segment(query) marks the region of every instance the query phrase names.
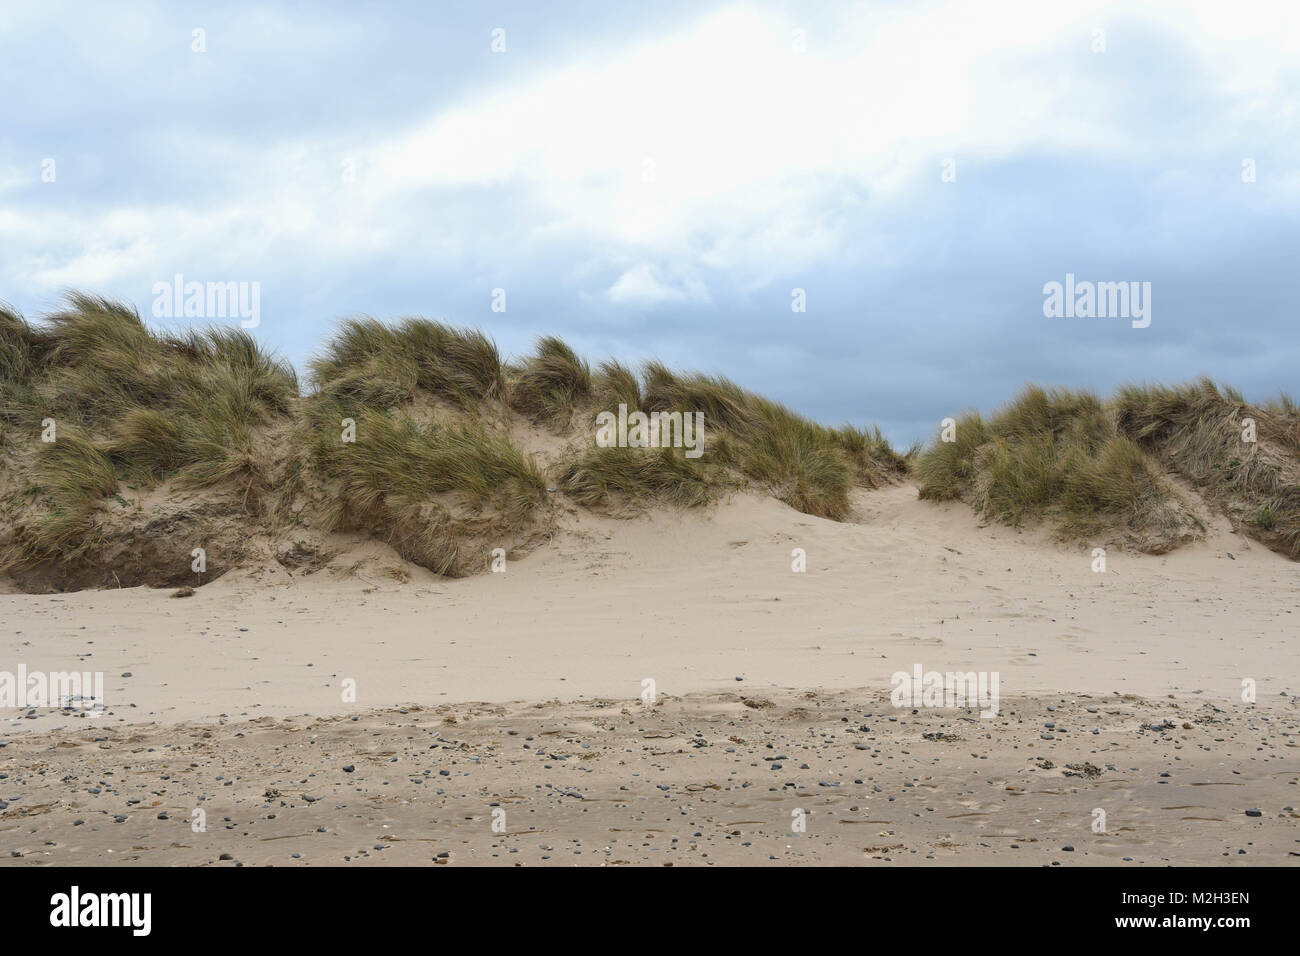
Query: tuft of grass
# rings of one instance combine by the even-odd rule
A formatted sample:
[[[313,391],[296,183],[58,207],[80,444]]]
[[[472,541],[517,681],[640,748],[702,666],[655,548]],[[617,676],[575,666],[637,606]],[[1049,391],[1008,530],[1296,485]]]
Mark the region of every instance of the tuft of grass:
[[[695,507],[709,503],[727,484],[716,471],[672,448],[650,449],[590,446],[561,469],[560,486],[570,497],[586,507],[608,506],[617,501],[634,501],[641,504],[663,502],[682,507]]]
[[[710,376],[697,373],[681,375],[672,372],[659,362],[651,359],[643,367],[644,398],[648,411],[662,411],[703,412],[707,426],[715,429],[722,428],[744,438],[759,425],[758,410],[759,398],[729,380],[719,376]]]
[[[429,319],[409,318],[393,327],[368,318],[346,320],[323,354],[310,361],[311,380],[320,394],[382,409],[413,399],[418,389],[470,409],[478,401],[500,397],[504,391],[503,367],[495,343],[480,331],[455,328]]]
[[[629,369],[614,361],[602,364],[595,379],[593,409],[613,411],[619,402],[646,413],[703,413],[705,459],[730,473],[729,479],[703,480],[699,460],[657,460],[645,450],[587,448],[569,465],[567,486],[582,501],[605,501],[607,486],[624,494],[694,503],[712,497],[720,486],[736,486],[747,481],[803,513],[844,521],[852,512],[850,495],[854,487],[876,488],[906,473],[907,460],[893,450],[879,429],[866,430],[847,425],[835,430],[815,423],[720,376],[674,372],[655,359],[643,364],[640,383]]]
[[[593,393],[596,404],[611,412],[620,404],[625,404],[630,409],[641,409],[642,403],[641,385],[634,371],[616,360],[610,359],[599,364],[598,371],[593,380]]]
[[[1285,394],[1263,405],[1252,405],[1236,390],[1203,378],[1195,383],[1174,386],[1132,385],[1120,389],[1115,401],[1118,427],[1225,511],[1236,527],[1294,559],[1300,557],[1300,465],[1295,458],[1300,446],[1300,415],[1294,402]],[[1255,441],[1248,441],[1252,421]]]
[[[437,573],[460,574],[475,562],[468,552],[468,542],[485,535],[515,533],[530,522],[546,497],[546,480],[534,462],[502,435],[469,422],[420,424],[403,413],[364,409],[356,419],[356,442],[342,443],[331,423],[315,438],[314,457],[321,475],[332,484],[331,500],[326,513],[326,526],[331,529],[365,529],[388,541],[406,558]]]
[[[913,473],[919,485],[919,494],[922,499],[953,500],[964,498],[971,493],[979,473],[976,461],[976,452],[986,444],[992,436],[982,417],[976,412],[969,412],[956,419],[951,441],[945,441],[942,432],[936,436],[932,444],[918,455],[913,465]]]
[[[777,404],[755,399],[750,409],[756,421],[742,436],[738,455],[742,472],[765,488],[775,497],[801,512],[835,520],[845,520],[852,512],[849,495],[856,482],[855,462],[829,430],[805,419]]]
[[[30,326],[19,313],[0,303],[0,448],[7,442],[9,432],[25,421],[30,421],[37,404],[32,382],[41,349],[41,339],[37,331]]]
[[[6,571],[50,560],[70,561],[100,547],[102,538],[97,519],[100,500],[117,492],[118,483],[110,460],[83,431],[66,425],[53,442],[42,444],[37,460],[34,483],[28,494],[37,504],[29,516],[18,522],[11,540],[0,554],[0,570]]]
[[[1266,505],[1257,509],[1250,517],[1249,522],[1263,531],[1273,531],[1279,526],[1279,518],[1276,512],[1271,508]]]
[[[39,346],[37,334],[21,315],[0,302],[0,383],[20,383],[28,380],[33,370]]]
[[[545,336],[538,341],[534,354],[526,360],[510,390],[510,403],[512,407],[538,421],[566,425],[578,406],[593,397],[593,377],[588,363],[582,359],[563,341],[553,336]]]
[[[847,424],[826,431],[828,439],[845,452],[854,466],[857,484],[867,488],[878,488],[888,480],[905,476],[909,470],[908,456],[897,452],[878,427],[874,425],[870,430]]]
[[[1158,462],[1118,427],[1114,409],[1090,392],[1030,386],[987,420],[972,412],[958,419],[950,441],[943,441],[943,432],[914,462],[920,497],[937,500],[963,499],[988,518],[1011,524],[1041,519],[1053,520],[1063,537],[1080,539],[1118,529],[1137,548],[1160,553],[1188,540],[1202,529],[1165,476]]]

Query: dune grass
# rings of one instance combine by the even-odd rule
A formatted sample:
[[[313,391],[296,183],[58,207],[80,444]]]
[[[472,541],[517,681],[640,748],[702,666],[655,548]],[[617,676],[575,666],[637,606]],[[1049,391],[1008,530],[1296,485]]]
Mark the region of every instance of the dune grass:
[[[25,566],[51,560],[74,560],[102,545],[103,537],[98,514],[101,500],[117,491],[118,484],[111,461],[80,428],[68,424],[56,441],[44,445],[35,467],[32,482],[22,497],[31,505],[0,552],[0,569]]]
[[[327,530],[365,530],[389,542],[404,558],[438,573],[463,574],[481,564],[481,548],[471,553],[471,542],[485,537],[510,535],[529,523],[546,497],[546,481],[538,466],[503,435],[472,422],[420,423],[400,412],[364,408],[355,420],[355,441],[345,442],[329,417],[334,413],[322,411],[313,442],[313,462],[330,489],[322,520]]]
[[[546,336],[539,340],[534,353],[517,369],[509,390],[509,401],[512,407],[539,422],[566,424],[578,406],[593,395],[593,378],[589,365],[561,340],[553,336]]]
[[[643,401],[640,381],[635,371],[618,361],[610,359],[601,363],[593,380],[592,390],[596,405],[609,410],[616,409],[619,404],[625,404],[630,409],[638,409],[642,407]]]
[[[1174,386],[1132,385],[1120,389],[1114,401],[1118,427],[1223,509],[1238,528],[1292,558],[1300,558],[1300,468],[1296,465],[1300,446],[1300,410],[1286,394],[1261,405],[1249,404],[1237,390],[1203,379],[1195,383]]]
[[[133,310],[108,300],[73,294],[66,308],[46,318],[44,326],[30,329],[31,341],[26,399],[22,411],[33,428],[37,420],[52,418],[59,426],[74,425],[84,429],[126,478],[155,481],[178,475],[183,483],[201,487],[252,467],[252,430],[274,418],[287,415],[297,395],[297,376],[290,365],[265,352],[243,329],[215,328],[175,336],[150,333]]]
[[[13,430],[22,424],[35,406],[35,397],[31,384],[37,347],[35,332],[17,312],[0,303],[0,452],[4,449]]]
[[[725,477],[718,469],[698,464],[675,449],[605,448],[592,445],[565,463],[560,473],[560,487],[574,500],[587,507],[608,506],[616,502],[633,500],[642,504],[661,502],[688,508],[705,504],[714,499],[721,490],[730,486]]]
[[[877,429],[825,428],[720,376],[675,372],[656,360],[645,362],[639,374],[613,359],[599,364],[595,371],[566,344],[552,336],[541,339],[534,352],[508,374],[509,405],[539,424],[591,433],[592,437],[560,470],[561,487],[582,504],[607,504],[613,499],[671,502],[695,506],[747,481],[805,513],[841,520],[851,513],[850,493],[855,486],[873,488],[904,475],[907,465]],[[621,403],[629,412],[703,414],[705,451],[701,459],[661,453],[658,449],[601,448],[594,444],[594,415],[603,411],[614,413]]]
[[[346,320],[323,354],[310,362],[311,381],[323,395],[384,409],[413,399],[420,390],[470,409],[479,401],[500,397],[504,390],[503,366],[495,343],[480,331],[456,328],[429,319],[411,318],[390,326],[368,318]]]
[[[1159,552],[1196,535],[1196,520],[1168,475],[1186,481],[1207,501],[1223,510],[1238,528],[1293,558],[1300,557],[1300,479],[1296,457],[1300,449],[1300,410],[1287,394],[1261,405],[1251,405],[1236,390],[1205,380],[1185,385],[1128,385],[1105,402],[1092,393],[1027,387],[1015,400],[986,420],[973,412],[958,419],[953,442],[936,439],[915,462],[914,471],[923,499],[963,499],[989,518],[1014,524],[1037,518],[1052,518],[1066,537],[1094,536],[1108,525],[1126,528],[1137,546]],[[1253,421],[1255,441],[1247,440]]]
[[[131,308],[103,298],[72,293],[65,307],[33,326],[9,309],[0,313],[0,391],[3,395],[7,442],[29,448],[34,461],[29,492],[45,509],[21,522],[13,542],[0,553],[0,566],[8,567],[56,558],[67,561],[81,556],[94,544],[93,525],[99,501],[116,490],[118,479],[148,484],[172,479],[180,486],[201,487],[239,478],[247,495],[268,480],[254,442],[254,431],[274,419],[287,416],[297,395],[297,379],[292,367],[264,351],[245,330],[227,328],[199,329],[180,336],[150,332]],[[46,422],[53,422],[53,441],[41,441]]]
[[[547,482],[538,465],[511,442],[507,434],[485,422],[485,403],[506,399],[506,369],[492,340],[476,330],[459,329],[426,319],[408,319],[392,327],[367,319],[348,320],[310,368],[315,392],[306,400],[297,439],[316,482],[322,526],[328,530],[364,530],[389,543],[408,560],[439,573],[458,575],[480,567],[484,543],[505,543],[527,533],[546,497]],[[452,403],[439,411],[437,401]]]
[[[723,377],[696,373],[678,374],[653,359],[643,366],[640,392],[644,411],[661,412],[704,413],[706,458],[733,470],[762,490],[802,512],[841,521],[851,514],[850,492],[857,486],[872,488],[896,479],[906,472],[906,461],[892,449],[877,428],[870,431],[847,425],[835,430],[818,424]]]
[[[392,543],[406,558],[437,571],[458,574],[481,566],[487,543],[526,540],[551,513],[549,485],[582,507],[642,502],[694,508],[740,487],[771,495],[804,513],[842,521],[851,515],[854,488],[877,488],[913,473],[923,498],[965,500],[991,519],[1015,524],[1047,518],[1068,538],[1121,532],[1140,548],[1163,551],[1195,535],[1196,516],[1170,476],[1187,481],[1249,533],[1293,557],[1300,557],[1300,409],[1288,395],[1254,406],[1233,390],[1205,381],[1185,386],[1129,386],[1104,402],[1091,392],[1029,387],[992,416],[961,415],[952,440],[900,454],[875,427],[820,425],[719,375],[675,372],[656,360],[635,369],[611,359],[592,366],[561,339],[546,336],[515,365],[503,362],[494,342],[481,332],[414,317],[390,325],[366,318],[346,320],[309,367],[312,391],[300,397],[296,372],[240,328],[221,327],[176,334],[151,331],[127,305],[74,293],[63,307],[35,324],[0,306],[0,452],[7,502],[0,526],[0,566],[79,558],[102,544],[104,500],[126,485],[239,491],[255,527],[270,528],[291,505],[296,519],[325,529],[363,531]],[[595,445],[595,414],[623,405],[633,412],[703,414],[703,455],[689,458],[682,448],[602,448]],[[563,453],[543,466],[515,443],[528,429]],[[42,423],[53,419],[58,440],[41,442]],[[1248,419],[1254,422],[1258,441],[1242,440]],[[347,419],[356,440],[343,440]]]
[[[1090,392],[1027,386],[1014,400],[987,419],[971,412],[958,419],[948,442],[942,434],[917,458],[914,471],[922,498],[937,500],[963,499],[988,518],[1014,525],[1037,519],[1050,519],[1064,538],[1081,539],[1115,529],[1125,531],[1128,541],[1143,551],[1166,551],[1194,535],[1196,522],[1175,488],[1164,477],[1161,465],[1117,425],[1114,407]]]

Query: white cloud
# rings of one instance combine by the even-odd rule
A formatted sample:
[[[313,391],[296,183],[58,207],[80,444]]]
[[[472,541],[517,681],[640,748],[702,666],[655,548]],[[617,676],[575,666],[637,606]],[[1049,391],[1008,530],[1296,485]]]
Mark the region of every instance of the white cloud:
[[[607,299],[612,303],[618,305],[650,306],[670,302],[682,303],[690,301],[699,302],[709,302],[709,294],[704,284],[698,280],[689,280],[674,284],[666,283],[657,278],[652,268],[644,262],[624,272],[606,292]]]
[[[1300,4],[1148,3],[1136,15],[1126,3],[1015,1],[1002,4],[927,3],[845,8],[804,25],[794,16],[742,4],[714,12],[680,33],[589,50],[581,59],[493,85],[489,66],[477,93],[382,142],[341,152],[337,142],[259,143],[213,129],[208,146],[187,126],[185,152],[220,156],[224,190],[184,209],[92,206],[52,213],[29,201],[0,221],[0,241],[44,249],[39,270],[9,262],[7,282],[100,285],[135,269],[147,273],[178,260],[200,260],[220,269],[287,246],[313,264],[426,249],[429,256],[473,252],[502,258],[526,254],[530,243],[551,247],[570,241],[601,250],[604,268],[588,272],[608,301],[622,304],[706,300],[710,292],[693,276],[704,267],[743,287],[760,286],[845,253],[845,229],[872,223],[907,201],[906,190],[940,185],[938,159],[956,157],[960,176],[975,163],[1031,154],[1197,168],[1198,156],[1221,145],[1224,129],[1215,123],[1189,124],[1202,139],[1169,142],[1123,124],[1136,122],[1122,108],[1132,93],[1114,63],[1155,30],[1185,45],[1199,58],[1200,80],[1228,91],[1212,110],[1241,109],[1228,122],[1247,131],[1295,128],[1297,100],[1285,81],[1300,57]],[[440,195],[465,201],[499,187],[514,205],[465,215],[444,214]],[[1281,172],[1257,184],[1257,194],[1295,203],[1295,175]],[[1086,51],[1096,27],[1106,28],[1110,53],[1072,58],[1071,51]],[[359,181],[340,184],[339,162],[355,157]],[[807,52],[795,53],[790,32],[807,30]],[[1074,108],[1086,88],[1086,116]],[[890,252],[869,250],[877,263]]]
[[[739,5],[710,16],[685,33],[607,53],[474,98],[375,148],[366,156],[368,199],[428,188],[522,186],[548,215],[547,229],[647,250],[682,262],[699,253],[686,242],[694,234],[707,235],[721,264],[765,279],[835,246],[818,214],[840,203],[846,181],[887,202],[920,175],[939,185],[938,158],[955,156],[960,164],[1032,152],[1156,162],[1199,144],[1155,141],[1123,126],[1128,77],[1110,73],[1116,53],[1089,54],[1093,28],[1106,27],[1113,52],[1149,37],[1124,4],[1019,1],[990,10],[978,4],[915,4],[854,10],[835,25],[809,31],[807,53],[794,53],[790,36],[798,21]],[[1262,27],[1247,13],[1225,15],[1212,4],[1158,3],[1141,9],[1143,20],[1192,46],[1224,88],[1275,90],[1298,32],[1261,57]],[[1265,94],[1265,114],[1288,109],[1278,94]],[[1300,20],[1293,9],[1269,8],[1292,29]],[[1066,106],[1087,87],[1087,115]],[[1199,11],[1213,19],[1213,35],[1200,26]],[[785,224],[784,235],[773,234],[773,222]]]

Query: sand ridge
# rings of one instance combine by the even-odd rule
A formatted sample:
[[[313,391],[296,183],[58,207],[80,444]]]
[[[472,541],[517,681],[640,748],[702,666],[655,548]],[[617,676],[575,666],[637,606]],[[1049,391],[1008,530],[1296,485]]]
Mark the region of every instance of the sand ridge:
[[[647,677],[665,694],[720,690],[742,677],[749,689],[888,687],[891,674],[912,669],[999,671],[1004,695],[1071,690],[1091,693],[1196,694],[1219,700],[1239,700],[1243,680],[1254,680],[1260,700],[1300,692],[1300,648],[1293,638],[1300,600],[1300,566],[1219,526],[1206,541],[1163,556],[1108,554],[1107,574],[1095,574],[1089,550],[1063,548],[1034,532],[980,524],[965,506],[917,502],[914,487],[902,486],[858,495],[858,521],[843,524],[803,515],[771,500],[741,494],[706,514],[661,512],[626,521],[573,512],[564,533],[500,573],[450,581],[422,573],[401,584],[372,564],[350,576],[325,570],[293,577],[283,568],[231,573],[182,600],[144,588],[48,595],[0,595],[0,654],[31,669],[104,671],[109,722],[351,713],[400,701],[533,700],[597,696],[636,700]],[[63,717],[10,720],[11,730],[46,728]],[[790,570],[796,547],[807,553],[806,573]],[[343,681],[355,681],[356,701],[343,701]]]
[[[147,588],[0,597],[4,656],[34,669],[103,669],[108,711],[97,719],[41,710],[12,717],[0,742],[0,843],[7,864],[851,864],[1161,865],[1295,864],[1297,843],[1296,564],[1219,526],[1201,543],[1164,556],[1108,554],[1107,574],[1096,574],[1089,550],[1064,548],[1035,531],[982,526],[965,506],[918,502],[911,487],[860,494],[853,523],[804,516],[774,501],[741,494],[703,514],[654,513],[627,521],[571,511],[553,540],[500,573],[459,580],[385,577],[382,547],[352,574],[272,568],[230,573],[185,599]],[[890,675],[913,669],[998,672],[999,716],[983,720],[976,709],[893,706]],[[807,571],[791,570],[794,548],[805,550]],[[1242,680],[1256,682],[1256,702],[1242,701]],[[192,831],[195,809],[204,811],[205,831]]]

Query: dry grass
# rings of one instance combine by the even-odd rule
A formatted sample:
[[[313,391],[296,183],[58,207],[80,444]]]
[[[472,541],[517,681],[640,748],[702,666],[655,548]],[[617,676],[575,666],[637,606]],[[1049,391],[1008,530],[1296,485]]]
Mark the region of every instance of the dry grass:
[[[75,561],[98,547],[94,518],[100,499],[116,491],[118,479],[149,484],[168,479],[188,488],[238,480],[251,504],[270,479],[254,444],[255,431],[289,414],[298,392],[294,369],[266,352],[243,329],[217,328],[175,336],[149,332],[132,308],[101,298],[72,293],[65,307],[33,326],[11,311],[0,312],[0,392],[5,396],[6,441],[34,450],[31,482],[22,495],[38,503],[19,519],[9,544],[0,551],[0,567],[9,568],[48,560]],[[54,442],[39,441],[46,421],[54,422]]]
[[[613,504],[634,502],[643,505],[658,502],[666,502],[679,507],[696,507],[712,501],[729,483],[721,473],[685,457],[676,449],[603,448],[592,445],[562,467],[559,487],[578,503],[588,507],[607,507]]]
[[[906,470],[905,460],[892,449],[877,428],[870,431],[847,425],[836,430],[814,423],[783,406],[755,394],[722,377],[695,373],[677,374],[655,360],[644,364],[640,383],[626,367],[611,362],[601,365],[596,384],[596,400],[586,411],[613,411],[619,402],[648,413],[703,413],[705,453],[700,458],[675,461],[670,472],[686,485],[678,495],[695,503],[700,496],[712,497],[724,489],[747,483],[805,513],[842,521],[851,514],[850,494],[854,487],[874,488],[899,478]],[[633,473],[623,449],[592,448],[584,452],[580,475],[598,476],[597,460],[604,454],[611,460],[606,470],[620,474],[625,484]],[[641,492],[648,501],[663,495],[664,464],[643,469],[648,484]],[[570,484],[570,491],[600,499],[600,485],[579,489]],[[731,477],[702,474],[706,464],[727,470]]]
[[[1119,391],[1114,403],[1119,428],[1226,512],[1237,528],[1294,559],[1300,557],[1300,411],[1286,394],[1262,405],[1252,405],[1237,391],[1205,379],[1196,383],[1177,386],[1127,386]],[[1254,422],[1254,441],[1247,441],[1249,420]]]
[[[1300,410],[1286,394],[1264,405],[1248,404],[1238,391],[1203,380],[1194,384],[1125,386],[1106,402],[1091,393],[1029,387],[989,420],[970,413],[958,420],[954,442],[934,441],[914,464],[922,498],[964,500],[993,519],[1015,524],[1038,517],[1053,519],[1065,537],[1082,538],[1119,526],[1139,548],[1162,552],[1196,534],[1195,522],[1169,476],[1187,481],[1206,501],[1221,508],[1241,530],[1293,558],[1300,557]],[[1244,441],[1249,418],[1255,422],[1256,441]]]
[[[566,425],[578,405],[591,398],[593,391],[593,379],[589,365],[564,342],[553,336],[546,336],[538,341],[535,352],[517,370],[509,389],[509,402],[512,407],[539,422]]]
[[[103,534],[99,519],[100,500],[117,491],[118,483],[111,463],[81,429],[68,425],[55,442],[44,445],[33,474],[33,482],[24,494],[30,507],[14,528],[1,560],[4,567],[32,565],[53,560],[75,560],[103,545]]]
[[[852,513],[850,494],[855,487],[875,488],[901,477],[907,471],[906,459],[893,450],[878,429],[826,428],[716,375],[675,373],[658,361],[645,362],[640,375],[618,361],[604,361],[595,371],[562,341],[549,336],[539,342],[535,353],[509,376],[509,403],[533,420],[590,440],[560,469],[559,482],[564,491],[584,505],[608,505],[612,500],[674,503],[693,507],[715,498],[725,490],[749,484],[805,513],[842,521]],[[705,450],[700,458],[686,457],[678,450],[597,447],[594,440],[596,414],[616,411],[621,403],[629,412],[703,414]]]
[[[390,327],[370,318],[346,320],[323,354],[310,362],[311,380],[320,393],[344,401],[385,409],[414,398],[419,390],[472,409],[477,401],[500,397],[504,391],[503,367],[495,343],[478,330],[454,328],[432,320],[412,318]]]
[[[405,414],[365,409],[357,415],[355,442],[343,442],[333,423],[323,424],[313,444],[314,463],[329,489],[323,516],[325,528],[367,530],[391,544],[404,558],[438,573],[463,574],[482,565],[483,549],[504,541],[532,522],[546,497],[546,481],[537,466],[503,435],[473,423],[418,423]]]
[[[952,442],[937,438],[914,464],[922,499],[963,499],[988,518],[1014,525],[1047,518],[1065,539],[1084,540],[1115,532],[1137,549],[1160,553],[1191,539],[1203,530],[1176,488],[1164,476],[1164,468],[1133,439],[1119,430],[1114,408],[1090,392],[1029,386],[988,420],[972,412],[957,420]]]
[[[548,484],[582,507],[655,502],[695,508],[739,487],[770,494],[802,512],[840,521],[851,516],[853,489],[881,487],[913,472],[925,498],[966,500],[991,519],[1013,523],[1048,519],[1068,538],[1116,534],[1146,550],[1166,550],[1197,534],[1197,521],[1169,476],[1187,480],[1245,531],[1292,557],[1300,557],[1300,410],[1287,395],[1258,406],[1215,384],[1127,387],[1107,402],[1088,392],[1029,388],[993,416],[963,415],[954,440],[900,455],[875,427],[825,427],[716,375],[675,372],[652,360],[636,370],[611,359],[593,367],[561,340],[547,336],[519,365],[504,364],[492,340],[480,332],[413,317],[389,326],[366,318],[348,320],[310,366],[312,394],[300,398],[296,372],[241,330],[225,327],[174,335],[150,331],[131,308],[79,293],[38,324],[0,307],[0,533],[0,567],[106,559],[104,505],[127,486],[215,490],[240,504],[250,529],[272,532],[282,520],[330,530],[361,530],[390,543],[407,559],[441,573],[460,574],[485,566],[491,548],[522,546],[547,529],[552,512]],[[595,445],[595,415],[621,405],[648,413],[704,414],[703,455],[688,458],[683,448],[602,448]],[[573,450],[546,470],[510,438],[533,427],[533,439]],[[39,440],[46,419],[56,421],[57,441]],[[1258,442],[1241,440],[1246,418],[1255,420]],[[343,441],[343,420],[355,423],[355,441]]]

